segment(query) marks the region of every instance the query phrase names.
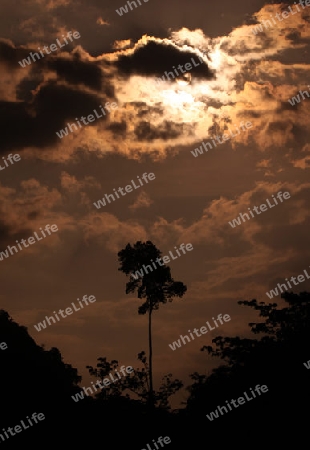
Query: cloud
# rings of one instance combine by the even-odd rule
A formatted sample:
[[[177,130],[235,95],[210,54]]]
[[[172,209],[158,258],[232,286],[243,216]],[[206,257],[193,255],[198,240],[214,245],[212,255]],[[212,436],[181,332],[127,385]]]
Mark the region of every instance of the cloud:
[[[130,47],[132,46],[132,42],[131,39],[127,39],[123,40],[119,40],[115,41],[113,45],[113,49],[118,50],[123,50],[128,47]]]
[[[67,173],[67,172],[63,171],[61,174],[61,180],[60,178],[62,188],[69,193],[75,193],[79,192],[83,189],[87,189],[92,188],[100,189],[101,185],[94,177],[90,176],[85,176],[84,180],[80,180],[78,181],[76,177]]]
[[[194,76],[204,79],[212,79],[214,75],[208,66],[207,61],[202,61],[198,59],[199,54],[192,49],[190,51],[188,46],[178,47],[172,42],[167,42],[167,40],[160,40],[145,36],[134,47],[123,52],[119,55],[115,64],[119,72],[123,75],[127,77],[131,75],[158,76],[163,75],[165,71],[173,70],[173,66],[184,65],[191,62],[193,57],[196,64],[190,71]]]
[[[99,107],[101,103],[99,97],[93,94],[77,89],[70,88],[63,85],[58,85],[54,82],[49,82],[39,89],[31,103],[23,102],[0,102],[0,109],[1,120],[4,128],[0,146],[1,151],[9,149],[19,149],[25,147],[46,147],[50,145],[55,145],[60,141],[55,132],[65,127],[67,121],[73,121],[76,117],[80,118],[83,115],[92,113],[94,109],[100,111]],[[106,121],[106,116],[103,116],[99,123]],[[106,98],[101,100],[105,102]]]
[[[63,204],[60,192],[54,188],[50,189],[35,179],[32,178],[21,182],[19,189],[13,189],[0,185],[0,196],[1,232],[1,243],[3,248],[14,243],[16,239],[27,238],[41,227],[47,224],[56,224],[61,231],[76,229],[74,222],[67,213],[62,212],[62,208]],[[28,251],[39,251],[38,246],[32,246]],[[50,239],[42,241],[44,245],[52,245]],[[53,245],[56,240],[59,244],[59,236],[58,233],[52,236],[55,237]]]
[[[51,71],[55,71],[59,77],[64,79],[70,84],[74,84],[78,85],[82,84],[94,90],[99,91],[102,89],[103,74],[99,66],[91,62],[82,61],[78,59],[78,54],[76,54],[77,58],[73,59],[63,58],[54,58],[47,62],[47,66]],[[112,98],[113,95],[113,89],[111,85],[108,87],[108,82],[109,81],[105,80],[105,91],[108,88],[109,93]]]
[[[145,229],[139,223],[132,221],[121,221],[111,214],[109,213],[90,213],[87,217],[83,218],[80,222],[86,242],[94,241],[104,246],[111,252],[116,253],[129,242],[140,240],[145,241],[147,240],[147,235]]]
[[[134,210],[136,210],[140,208],[147,207],[148,209],[153,202],[150,198],[148,194],[146,192],[142,191],[137,197],[135,201],[132,205],[129,206],[129,209]]]
[[[254,144],[263,153],[272,149],[285,162],[297,167],[307,167],[307,157],[300,161],[293,151],[283,153],[282,149],[298,141],[302,149],[308,141],[309,102],[302,102],[292,109],[287,100],[302,87],[309,67],[306,61],[300,63],[300,54],[309,46],[310,26],[305,13],[291,16],[279,24],[255,36],[252,31],[255,23],[241,25],[226,36],[210,38],[199,29],[191,30],[184,28],[172,32],[167,39],[144,35],[134,43],[131,39],[115,40],[112,51],[94,57],[84,49],[82,40],[75,49],[68,47],[65,53],[48,55],[23,70],[17,64],[34,46],[21,47],[3,39],[0,43],[0,53],[9,68],[16,68],[3,73],[7,86],[2,93],[4,99],[0,104],[5,132],[2,139],[2,151],[17,149],[26,153],[27,158],[38,158],[59,161],[74,159],[77,150],[87,153],[94,152],[101,158],[111,151],[136,160],[147,154],[154,159],[164,158],[170,153],[175,154],[182,149],[194,146],[215,134],[223,134],[229,125],[238,125],[242,121],[251,121],[254,126],[245,133],[241,133],[227,144],[236,150],[240,145],[247,146]],[[79,116],[86,116],[106,100],[115,101],[119,108],[108,116],[80,129],[60,142],[55,133]],[[156,79],[180,65],[190,62],[192,58],[201,63],[191,69],[192,79],[190,85],[180,86],[175,78],[157,83]],[[281,5],[274,4],[262,8],[256,15],[257,20],[265,20],[267,16],[281,11]],[[265,176],[272,176],[275,157],[269,157],[270,167]],[[58,31],[65,29],[58,23]]]
[[[102,19],[102,17],[99,17],[96,22],[98,25],[110,25],[110,24],[109,22]]]

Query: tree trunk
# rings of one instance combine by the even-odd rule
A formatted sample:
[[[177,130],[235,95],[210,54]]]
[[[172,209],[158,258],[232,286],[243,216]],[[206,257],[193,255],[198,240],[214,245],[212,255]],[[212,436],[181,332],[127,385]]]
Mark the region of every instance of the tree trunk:
[[[152,308],[150,305],[149,314],[149,340],[149,377],[150,381],[149,396],[149,404],[151,409],[155,408],[154,407],[154,401],[153,382],[152,363],[152,344],[151,325],[151,320]]]

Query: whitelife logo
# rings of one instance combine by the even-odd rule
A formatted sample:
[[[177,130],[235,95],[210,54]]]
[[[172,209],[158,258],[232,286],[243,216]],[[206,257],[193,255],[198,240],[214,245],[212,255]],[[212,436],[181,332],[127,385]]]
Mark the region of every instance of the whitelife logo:
[[[233,134],[232,130],[229,127],[226,134],[225,132],[222,136],[214,136],[212,140],[214,147],[217,147],[217,144],[215,142],[215,138],[219,144],[223,144],[224,142],[228,140],[232,137],[234,137],[240,134],[240,130],[245,131],[247,129],[252,127],[252,123],[248,120],[244,125],[244,121],[239,122],[239,128],[235,123],[234,125],[237,130],[237,134]],[[196,157],[202,154],[203,154],[204,149],[206,153],[207,153],[209,149],[213,148],[211,143],[209,142],[202,142],[202,146],[198,147],[193,150],[191,150],[192,156]]]
[[[285,281],[286,280],[287,285],[283,283],[283,284],[277,283],[278,288],[276,287],[275,286],[274,290],[270,290],[270,292],[266,292],[266,295],[271,299],[275,296],[276,296],[283,292],[282,288],[283,286],[286,291],[288,290],[287,284],[291,290],[292,288],[292,287],[290,283],[286,277]],[[305,281],[305,276],[301,274],[296,277],[291,277],[290,280],[295,286],[299,284],[300,283]],[[310,277],[307,271],[303,270],[304,274],[305,274],[307,279],[310,279]],[[298,282],[295,282],[296,278],[297,278]],[[279,287],[279,292],[278,290]]]
[[[58,228],[56,224],[51,225],[50,227],[49,223],[47,226],[46,224],[44,231],[43,231],[41,227],[40,226],[41,233],[43,237],[39,237],[35,231],[34,234],[35,238],[36,236],[36,240],[35,239],[34,237],[29,237],[27,240],[28,240],[28,244],[33,245],[36,241],[39,241],[47,237],[44,232],[45,231],[51,236],[51,232],[57,232]],[[14,254],[12,250],[13,249],[14,249],[16,254],[18,251],[17,247],[13,245],[14,246],[8,246],[6,251],[0,252],[0,261],[4,260],[3,259],[3,255],[6,258],[10,257],[9,252],[10,252],[12,256]],[[26,243],[26,239],[21,239],[21,243],[23,244],[25,249],[26,248],[30,246],[26,244]],[[23,249],[17,239],[16,242],[20,250],[24,250]]]
[[[72,126],[74,126],[76,131],[78,128],[75,123],[70,124],[68,123],[67,122],[68,128],[63,129],[62,129],[58,132],[56,132],[57,136],[61,139],[65,136],[69,134],[68,127],[70,131],[71,132],[73,132]],[[91,114],[87,116],[88,123],[85,118],[87,117],[81,116],[81,121],[82,121],[84,125],[89,125],[89,123],[91,123],[95,121],[95,116]],[[110,102],[106,102],[104,106],[108,112],[111,112],[111,108],[113,110],[117,108],[118,108],[118,106],[114,101],[109,107]],[[104,114],[99,116],[96,109],[92,110],[94,111],[97,118],[97,119],[102,117],[106,115],[106,113],[102,107],[100,104],[101,112]],[[77,117],[75,120],[76,120],[80,128],[82,127]]]
[[[228,401],[226,399],[227,408],[226,406],[218,406],[214,413],[213,411],[205,416],[211,421],[219,417],[219,411],[221,415],[225,414],[222,411],[228,412],[227,407],[228,407],[231,412],[232,408]],[[242,396],[237,399],[237,400],[233,399],[229,402],[236,408],[237,408],[241,405],[245,404],[245,400]],[[259,396],[263,393],[267,393],[269,388],[265,385],[259,386],[261,385],[256,385],[255,390],[256,392]],[[250,389],[251,393],[253,396],[252,398],[248,396],[246,392],[244,392],[245,397],[247,401],[250,401],[257,397],[251,387]]]
[[[238,218],[232,220],[232,222],[228,222],[232,228],[234,228],[238,225],[241,225],[241,218],[244,223],[245,221],[244,216],[246,216],[248,221],[249,220],[250,220],[249,214],[245,213],[244,214],[240,213]],[[286,200],[290,198],[291,197],[289,192],[284,192],[283,195],[281,190],[276,195],[278,199],[282,203],[283,201],[282,196]],[[266,204],[262,204],[259,206],[260,210],[260,213],[257,206],[254,206],[253,209],[257,215],[261,214],[261,212],[266,212],[267,208]],[[267,198],[266,201],[270,209],[278,205],[278,203],[274,195],[272,195],[273,200],[275,204],[271,204]],[[254,215],[250,208],[248,208],[248,209],[253,219]]]
[[[170,76],[174,79],[177,77],[181,76],[178,72],[174,65],[173,67],[174,71],[175,71],[176,75],[173,74],[173,72],[169,72],[165,71],[163,76],[160,78],[156,78],[157,85],[165,81],[170,81]],[[181,74],[185,74],[192,69],[192,64],[188,62],[183,65],[179,64],[178,69],[183,73]],[[204,63],[203,59],[202,58],[198,56],[198,58],[200,62],[198,64],[194,64],[197,62],[192,58],[191,57],[191,61],[195,67],[199,66],[199,65]],[[184,66],[186,70],[182,70]]]
[[[308,363],[303,363],[306,368],[309,369],[310,369],[310,360],[308,361],[306,362]]]
[[[6,350],[8,347],[6,343],[4,342],[3,341],[0,345],[0,349],[2,350]]]
[[[144,269],[146,276],[149,272],[149,269],[152,273],[154,271],[153,270],[158,268],[152,258],[151,262],[154,268],[154,269],[149,265],[143,265],[141,270],[137,270],[134,275],[132,272],[131,275],[134,279],[138,279],[140,275],[141,279],[144,275],[143,271]],[[162,265],[167,264],[171,261],[168,255],[165,256],[161,258],[157,258],[156,261],[159,266],[164,266]],[[186,244],[182,243],[179,248],[183,253],[184,254],[186,254],[186,250],[188,251],[192,251],[193,247],[191,243]],[[173,253],[169,250],[169,254],[173,261],[174,260],[181,256],[182,256],[178,250],[177,247],[174,247],[178,256],[174,257]],[[162,258],[163,262],[162,264],[161,260]]]
[[[8,159],[11,165],[13,165],[15,160],[15,163],[21,160],[21,158],[19,154],[13,154],[15,155],[9,154],[6,158],[7,158],[6,160],[4,156],[2,158],[4,161],[5,167],[2,167],[0,164],[0,170],[5,170],[6,167],[9,167],[9,165],[7,161]]]
[[[83,300],[80,301],[78,297],[79,305],[82,307],[77,309],[73,301],[71,304],[73,307],[74,311],[78,311],[84,308],[83,304],[80,302],[84,302],[88,307],[88,301],[93,304],[96,300],[95,296],[91,295],[90,296],[84,295],[82,299]],[[53,316],[47,317],[49,316],[45,316],[45,320],[43,320],[42,324],[40,321],[37,325],[33,325],[38,332],[47,327],[46,322],[50,325],[51,325],[50,319],[52,319],[53,323],[57,323],[54,317]],[[64,310],[59,310],[57,314],[54,310],[53,312],[58,322],[60,320],[58,316],[58,314],[63,318],[65,318],[73,313],[72,308],[68,307],[65,311],[66,314],[64,314]]]
[[[289,17],[289,14],[294,15],[301,11],[298,5],[294,2],[297,12],[293,12],[291,6],[287,7],[290,12],[286,11],[282,11],[281,15],[278,13],[275,16],[279,22],[281,22]],[[262,20],[262,24],[256,25],[253,27],[252,32],[256,36],[259,32],[263,32],[263,27],[264,25],[265,29],[272,28],[273,26],[270,20]],[[304,10],[306,6],[310,6],[310,0],[300,0],[299,4]],[[270,15],[274,25],[277,25],[274,16]],[[283,19],[280,18],[282,14]],[[306,5],[303,4],[305,3]]]
[[[170,444],[171,442],[171,441],[170,437],[167,436],[163,438],[160,436],[157,440],[157,443],[155,442],[154,438],[152,441],[154,445],[155,448],[153,449],[151,447],[149,444],[146,444],[147,449],[141,449],[143,450],[159,450],[159,448],[157,444],[158,443],[159,444],[161,445],[161,448],[165,446],[163,445],[165,444]]]
[[[36,61],[35,57],[35,54],[39,61],[39,59],[41,59],[38,53],[34,53],[30,52],[30,56],[28,58],[18,62],[21,67],[26,67],[26,65],[30,65],[32,62],[30,58],[31,57],[34,62]],[[71,34],[75,40],[80,38],[80,34],[76,31],[72,33],[73,32],[69,31],[66,37],[68,37],[72,43],[73,41]],[[64,36],[65,35],[62,35],[65,42],[64,46],[63,44],[62,46],[58,39],[56,39],[59,48],[61,48],[69,44],[69,43]],[[51,44],[49,48],[52,50],[50,51],[55,51],[58,49],[56,45],[57,44]],[[48,47],[44,46],[43,48],[47,55],[52,53],[48,51]],[[38,49],[41,55],[41,57],[45,57],[39,46]]]
[[[14,428],[14,429],[15,433],[13,431],[13,427],[8,427],[6,431],[3,427],[3,433],[6,437],[8,439],[11,437],[8,435],[8,431],[9,432],[11,436],[15,436],[15,434],[16,433],[20,433],[23,429],[27,429],[34,425],[32,424],[31,420],[32,420],[37,424],[38,423],[37,418],[40,422],[41,421],[45,419],[45,417],[43,413],[36,414],[38,413],[33,413],[31,417],[31,419],[27,416],[28,424],[31,426],[26,426],[26,425],[22,419],[20,422],[22,426],[18,425],[17,424]],[[0,437],[4,443],[5,439],[2,434],[0,434]]]
[[[137,177],[139,181],[140,185],[136,186],[133,179],[132,181],[131,179],[132,187],[130,184],[126,186],[123,188],[120,187],[116,190],[114,187],[114,194],[105,194],[106,199],[104,198],[93,203],[96,208],[99,209],[104,206],[106,205],[106,200],[110,203],[111,203],[110,197],[114,202],[115,200],[114,196],[115,195],[119,200],[120,197],[117,191],[121,193],[122,196],[124,196],[128,193],[132,192],[133,190],[132,186],[136,189],[140,188],[144,184],[138,175]],[[155,173],[143,173],[142,178],[147,185],[149,179],[151,181],[156,178],[154,174]],[[125,190],[126,192],[122,192]]]
[[[122,16],[124,12],[125,13],[129,13],[128,8],[125,4],[122,8],[121,6],[119,10],[114,10],[119,14],[117,15]],[[129,2],[131,1],[127,1],[127,3],[132,11],[133,9],[131,5],[134,4],[135,8],[137,8],[138,7],[135,1]],[[140,0],[137,0],[140,6],[141,6],[141,4]],[[145,3],[149,1],[150,0],[144,0]]]
[[[90,395],[88,392],[89,389],[91,394],[94,394],[93,390],[93,388],[96,393],[98,389],[94,386],[97,385],[100,389],[104,389],[111,384],[111,380],[113,384],[114,383],[121,379],[121,376],[115,368],[114,372],[114,376],[115,374],[119,377],[115,379],[114,379],[111,371],[110,375],[109,373],[109,378],[107,378],[107,377],[100,381],[98,379],[95,383],[91,382],[92,386],[87,388],[83,387],[84,392],[82,392],[82,391],[70,397],[76,402],[77,402],[82,399],[84,399],[84,393],[88,396]],[[131,374],[134,370],[132,366],[128,366],[127,365],[126,370],[124,364],[119,370],[125,378],[126,374],[125,373],[125,369],[127,374]]]
[[[300,96],[298,95],[295,97],[293,97],[287,101],[292,105],[290,106],[294,106],[296,101],[297,104],[301,102]],[[305,94],[307,95],[307,99],[308,97],[309,99],[310,95],[308,91],[301,91],[300,89],[299,93],[302,97],[302,100],[305,100],[306,97],[303,95]],[[310,85],[308,85],[309,90],[310,89]]]
[[[213,323],[216,327],[212,328],[208,320],[206,323],[208,327],[202,326],[199,330],[201,334],[198,333],[198,329],[196,327],[193,331],[197,337],[201,337],[201,335],[213,330],[214,330],[219,327],[217,320],[222,325],[223,325],[223,321],[226,322],[231,321],[231,317],[227,314],[226,313],[223,317],[221,313],[219,314],[216,319],[212,316]],[[185,337],[187,339],[187,343],[191,341],[188,335],[180,335],[180,339],[179,339],[171,344],[169,344],[169,346],[173,351],[177,348],[180,348],[182,344],[181,343],[181,339],[182,341],[184,346],[186,343]],[[190,329],[188,332],[193,340],[195,339]]]

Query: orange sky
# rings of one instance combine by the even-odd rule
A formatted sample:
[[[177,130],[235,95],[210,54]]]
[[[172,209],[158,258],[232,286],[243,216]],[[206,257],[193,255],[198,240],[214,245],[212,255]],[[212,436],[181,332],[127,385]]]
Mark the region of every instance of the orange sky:
[[[222,2],[212,6],[198,0],[191,7],[188,2],[152,0],[120,18],[115,11],[121,4],[106,5],[96,0],[77,3],[70,0],[23,0],[17,9],[9,0],[1,0],[0,60],[2,79],[0,87],[1,156],[18,153],[22,159],[0,171],[1,251],[49,224],[57,224],[59,232],[0,262],[1,306],[18,322],[26,327],[37,343],[59,348],[66,362],[77,368],[83,377],[82,385],[88,385],[90,380],[85,365],[95,365],[99,356],[118,360],[120,364],[136,366],[138,352],[147,350],[147,318],[137,313],[141,302],[134,296],[125,294],[126,275],[118,271],[117,253],[128,243],[150,240],[165,254],[182,243],[192,243],[194,250],[170,263],[173,278],[186,284],[188,289],[184,297],[162,306],[155,313],[153,322],[155,383],[168,372],[188,383],[190,372],[211,370],[214,364],[200,349],[220,332],[215,330],[173,352],[168,345],[190,329],[197,328],[218,314],[229,314],[232,320],[219,330],[222,335],[247,335],[249,322],[257,316],[236,304],[238,300],[255,298],[268,302],[266,291],[285,279],[299,274],[310,265],[309,250],[309,129],[310,101],[306,99],[292,107],[287,100],[310,85],[309,66],[310,7],[255,36],[252,31],[255,21],[265,20],[282,11],[280,4],[264,5],[259,1]],[[96,302],[40,332],[33,326],[55,310],[63,309],[86,294],[96,296]],[[234,229],[227,223],[279,191],[290,192],[291,198]],[[77,41],[23,68],[17,63],[39,47],[52,44],[63,34],[76,30],[82,35]],[[103,117],[59,140],[56,132],[107,102],[116,102],[119,107]],[[155,82],[178,61],[189,62],[202,56],[204,63],[193,70],[191,84],[183,85],[174,81]],[[156,179],[98,210],[93,203],[116,188],[125,186],[145,172],[155,174]],[[205,141],[242,122],[252,122],[251,128],[196,158],[190,153]],[[307,279],[296,291],[308,290],[310,285]]]

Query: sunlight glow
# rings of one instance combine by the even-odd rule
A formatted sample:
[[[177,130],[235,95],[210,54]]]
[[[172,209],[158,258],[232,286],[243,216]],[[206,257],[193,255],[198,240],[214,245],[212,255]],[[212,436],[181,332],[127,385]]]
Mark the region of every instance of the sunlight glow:
[[[219,48],[209,55],[210,60],[209,64],[212,69],[217,69],[221,66],[222,60],[222,53],[220,49]]]
[[[190,94],[185,92],[186,91],[179,90],[173,91],[175,90],[163,90],[162,94],[164,101],[163,103],[172,105],[175,107],[180,107],[184,104],[188,103],[192,105],[195,101],[194,97]]]

